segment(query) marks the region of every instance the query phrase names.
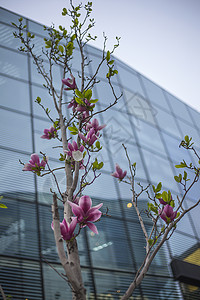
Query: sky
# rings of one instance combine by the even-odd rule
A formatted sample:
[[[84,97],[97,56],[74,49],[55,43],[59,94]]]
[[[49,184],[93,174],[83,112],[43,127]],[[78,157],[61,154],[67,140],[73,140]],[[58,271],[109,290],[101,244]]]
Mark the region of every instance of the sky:
[[[108,37],[108,47],[115,43],[115,36],[121,36],[120,46],[115,53],[116,57],[159,85],[186,103],[200,112],[200,8],[200,0],[97,0],[93,0],[93,16],[96,20],[95,33],[98,37],[97,41],[92,45],[102,49],[103,45],[102,33],[105,32]],[[69,8],[69,0],[58,0],[54,1],[48,0],[0,0],[0,6],[22,15],[42,24],[50,26],[52,22],[57,26],[61,24],[67,28],[67,19],[61,15],[63,7]],[[83,5],[88,1],[82,0]],[[75,0],[75,4],[79,2]]]

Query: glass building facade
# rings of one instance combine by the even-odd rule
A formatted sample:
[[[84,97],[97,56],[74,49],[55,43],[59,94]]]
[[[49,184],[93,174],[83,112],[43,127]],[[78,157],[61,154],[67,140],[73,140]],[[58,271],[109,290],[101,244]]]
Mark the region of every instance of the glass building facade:
[[[143,185],[156,184],[161,181],[165,190],[170,189],[174,197],[182,195],[182,190],[173,177],[179,173],[174,166],[184,158],[188,162],[195,161],[190,152],[179,148],[180,141],[186,135],[192,136],[198,150],[200,151],[200,114],[154,83],[116,58],[116,68],[120,74],[112,79],[116,94],[124,93],[118,104],[100,116],[100,124],[108,124],[103,132],[102,143],[104,147],[100,155],[104,162],[102,174],[94,184],[86,188],[85,193],[91,196],[95,204],[103,201],[105,210],[109,208],[110,219],[105,217],[98,224],[99,235],[93,235],[90,230],[84,230],[78,238],[81,263],[88,299],[119,299],[130,283],[143,260],[145,253],[144,249],[145,243],[142,232],[133,208],[126,207],[131,198],[131,193],[127,186],[117,182],[110,174],[114,171],[116,162],[125,170],[128,165],[121,143],[126,145],[132,162],[137,162],[136,181]],[[35,101],[36,97],[40,96],[44,105],[50,109],[53,108],[50,96],[43,86],[43,79],[37,72],[30,56],[17,50],[20,45],[19,41],[13,38],[14,28],[10,22],[18,23],[19,16],[1,8],[0,13],[0,53],[0,80],[1,96],[0,107],[1,125],[0,146],[1,156],[0,192],[4,197],[1,202],[5,203],[9,209],[0,209],[0,282],[6,295],[11,295],[13,299],[31,299],[59,300],[70,299],[70,289],[54,270],[62,271],[58,260],[52,231],[50,225],[52,220],[51,207],[52,198],[49,188],[56,189],[53,179],[47,176],[40,178],[23,171],[19,161],[28,162],[32,153],[41,151],[47,154],[52,167],[64,165],[58,159],[60,153],[59,148],[52,149],[58,142],[40,139],[44,128],[49,128],[51,124]],[[174,281],[170,266],[171,260],[176,257],[187,260],[190,254],[195,251],[199,256],[200,230],[199,216],[200,206],[185,216],[184,220],[179,223],[175,232],[156,256],[146,277],[131,299],[200,299],[199,287],[185,285]],[[100,99],[96,107],[101,110],[114,99],[105,78],[106,70],[103,66],[98,76],[101,81],[93,91],[94,97]],[[27,30],[35,34],[35,51],[39,53],[43,43],[44,33],[42,25],[24,18]],[[91,75],[101,58],[101,51],[91,46],[86,47],[87,56],[92,62],[86,70],[86,75]],[[187,197],[186,207],[195,202],[200,196],[200,184],[197,183]],[[80,53],[74,49],[73,74],[77,73],[80,67]],[[62,76],[61,68],[55,65],[54,70],[55,87],[59,88]],[[64,175],[60,170],[57,174],[61,189],[64,189]],[[145,210],[147,200],[145,195],[140,200],[141,211]],[[145,222],[150,231],[151,224],[144,213]],[[65,96],[66,101],[71,101],[69,91]],[[66,116],[70,115],[66,109]],[[200,264],[197,260],[193,263]]]

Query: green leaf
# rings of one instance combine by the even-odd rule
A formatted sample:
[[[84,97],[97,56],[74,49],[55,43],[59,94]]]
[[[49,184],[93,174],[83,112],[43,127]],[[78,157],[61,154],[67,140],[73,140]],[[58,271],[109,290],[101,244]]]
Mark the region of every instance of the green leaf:
[[[110,61],[110,51],[107,51],[106,59],[108,63],[109,59]]]
[[[98,102],[98,99],[94,99],[89,101],[90,103],[94,103]]]
[[[166,202],[168,202],[168,193],[165,191],[163,191],[162,195],[162,199]]]
[[[62,14],[63,16],[67,15],[67,9],[65,8],[63,8]]]
[[[189,143],[190,140],[188,135],[186,135],[185,138],[186,143]]]
[[[169,189],[168,192],[168,204],[171,200],[171,193]]]
[[[59,45],[59,50],[63,55],[64,51],[64,47],[61,45]]]
[[[153,239],[149,239],[148,242],[150,246],[152,246],[154,242],[154,240]]]
[[[175,181],[179,183],[180,183],[180,179],[179,176],[174,176]]]
[[[156,199],[158,199],[162,198],[162,194],[161,193],[157,193],[156,195]]]
[[[97,169],[101,169],[103,167],[104,163],[102,162],[99,163],[99,168]]]
[[[72,127],[68,127],[69,130],[72,135],[74,135],[78,134],[78,129],[74,126]]]
[[[20,21],[18,22],[22,22],[23,20],[23,18],[21,16],[18,20]]]
[[[92,91],[93,90],[89,89],[85,92],[85,98],[89,101],[91,99],[92,95]]]
[[[79,104],[84,106],[85,104],[80,98],[76,97],[75,96],[75,101]]]
[[[135,161],[132,165],[135,170],[136,167],[136,163]]]
[[[159,182],[156,189],[156,193],[160,191],[162,187],[162,183],[160,182]]]
[[[31,37],[31,33],[29,32],[27,32],[27,36],[30,38]]]
[[[110,65],[112,65],[114,62],[114,60],[111,60],[107,63]]]
[[[83,98],[84,98],[83,94],[77,89],[76,88],[75,92],[78,97],[82,99]]]
[[[187,173],[188,172],[184,171],[183,181],[184,179],[186,182],[187,178]]]
[[[98,140],[95,144],[96,148],[100,149],[100,142]]]
[[[165,225],[163,225],[162,229],[161,227],[161,232],[164,232],[165,228]]]
[[[41,99],[42,98],[38,97],[37,96],[36,101],[39,105],[41,103]]]
[[[175,165],[176,168],[183,168],[187,167],[186,163],[185,162],[181,162],[179,165]]]
[[[7,206],[1,203],[0,204],[0,208],[7,208]]]

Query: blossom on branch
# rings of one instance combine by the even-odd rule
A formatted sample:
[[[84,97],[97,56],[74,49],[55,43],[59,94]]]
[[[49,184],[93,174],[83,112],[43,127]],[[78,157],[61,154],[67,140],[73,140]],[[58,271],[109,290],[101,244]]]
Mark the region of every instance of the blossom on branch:
[[[86,98],[82,100],[83,102],[83,104],[78,104],[77,108],[76,106],[76,111],[81,112],[92,111],[95,106],[95,104],[90,103]]]
[[[26,171],[32,171],[38,175],[40,175],[40,171],[44,170],[45,168],[45,166],[47,162],[46,158],[44,156],[40,163],[39,155],[35,153],[31,155],[31,159],[28,161],[30,162],[25,164],[23,169],[21,170]]]
[[[64,89],[65,90],[72,90],[77,89],[77,87],[74,76],[71,74],[70,73],[71,79],[69,78],[66,79],[62,79],[62,83],[67,86],[69,87]]]
[[[95,134],[99,135],[99,131],[106,127],[106,126],[105,124],[100,126],[98,121],[96,118],[91,121],[93,122],[88,122],[86,126],[86,131],[88,131],[92,128],[94,128],[95,132]]]
[[[80,225],[82,227],[88,226],[94,233],[98,234],[98,231],[96,227],[92,222],[95,222],[101,218],[102,212],[98,209],[102,207],[103,203],[100,203],[99,205],[92,207],[92,201],[90,197],[88,196],[83,196],[79,199],[79,203],[78,204],[68,201],[69,205],[72,207],[72,211],[77,218]]]
[[[98,137],[95,133],[95,132],[94,128],[91,128],[85,137],[81,132],[78,133],[80,134],[78,134],[81,139],[87,144],[90,146],[93,145],[94,142],[96,141]]]
[[[173,221],[176,217],[177,215],[177,211],[173,211],[173,207],[168,204],[166,205],[165,205],[163,209],[158,211],[161,218],[168,224]]]
[[[76,161],[81,161],[83,159],[83,155],[84,147],[82,144],[78,149],[78,146],[76,142],[74,140],[71,145],[71,143],[68,143],[68,149],[70,150],[64,150],[65,153],[67,153],[67,155],[71,157]]]
[[[71,223],[68,223],[64,218],[61,224],[60,222],[60,226],[61,234],[64,240],[68,241],[71,240],[71,239],[74,235],[74,231],[77,224],[77,217],[73,217]],[[52,220],[51,227],[53,231],[54,229],[54,225]]]
[[[119,179],[120,181],[123,180],[124,176],[125,177],[127,173],[127,171],[124,171],[123,173],[123,171],[118,164],[116,164],[116,168],[115,172],[111,174],[112,176]]]
[[[57,128],[56,130],[53,126],[48,129],[44,129],[44,133],[41,137],[41,138],[51,140],[49,139],[56,138],[57,136]]]

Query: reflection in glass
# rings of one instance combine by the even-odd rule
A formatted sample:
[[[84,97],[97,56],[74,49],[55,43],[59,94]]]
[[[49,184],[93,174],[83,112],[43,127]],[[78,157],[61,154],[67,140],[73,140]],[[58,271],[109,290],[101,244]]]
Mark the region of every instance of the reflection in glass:
[[[30,108],[29,91],[29,87],[26,83],[6,77],[2,76],[0,76],[0,81],[1,97],[1,101],[0,105],[13,109],[15,109],[24,112],[30,113]]]
[[[1,123],[1,138],[0,145],[3,146],[25,151],[32,152],[32,141],[31,126],[30,117],[20,114],[9,111],[3,110],[5,109],[0,109]]]
[[[28,78],[27,58],[27,55],[23,54],[13,51],[11,51],[7,49],[0,48],[0,61],[1,73],[3,73],[10,76],[27,80]]]
[[[168,104],[164,96],[163,90],[158,86],[143,76],[141,74],[141,78],[143,82],[147,92],[148,97],[150,100],[151,101],[160,106],[161,106],[167,110],[170,111],[169,105]]]

